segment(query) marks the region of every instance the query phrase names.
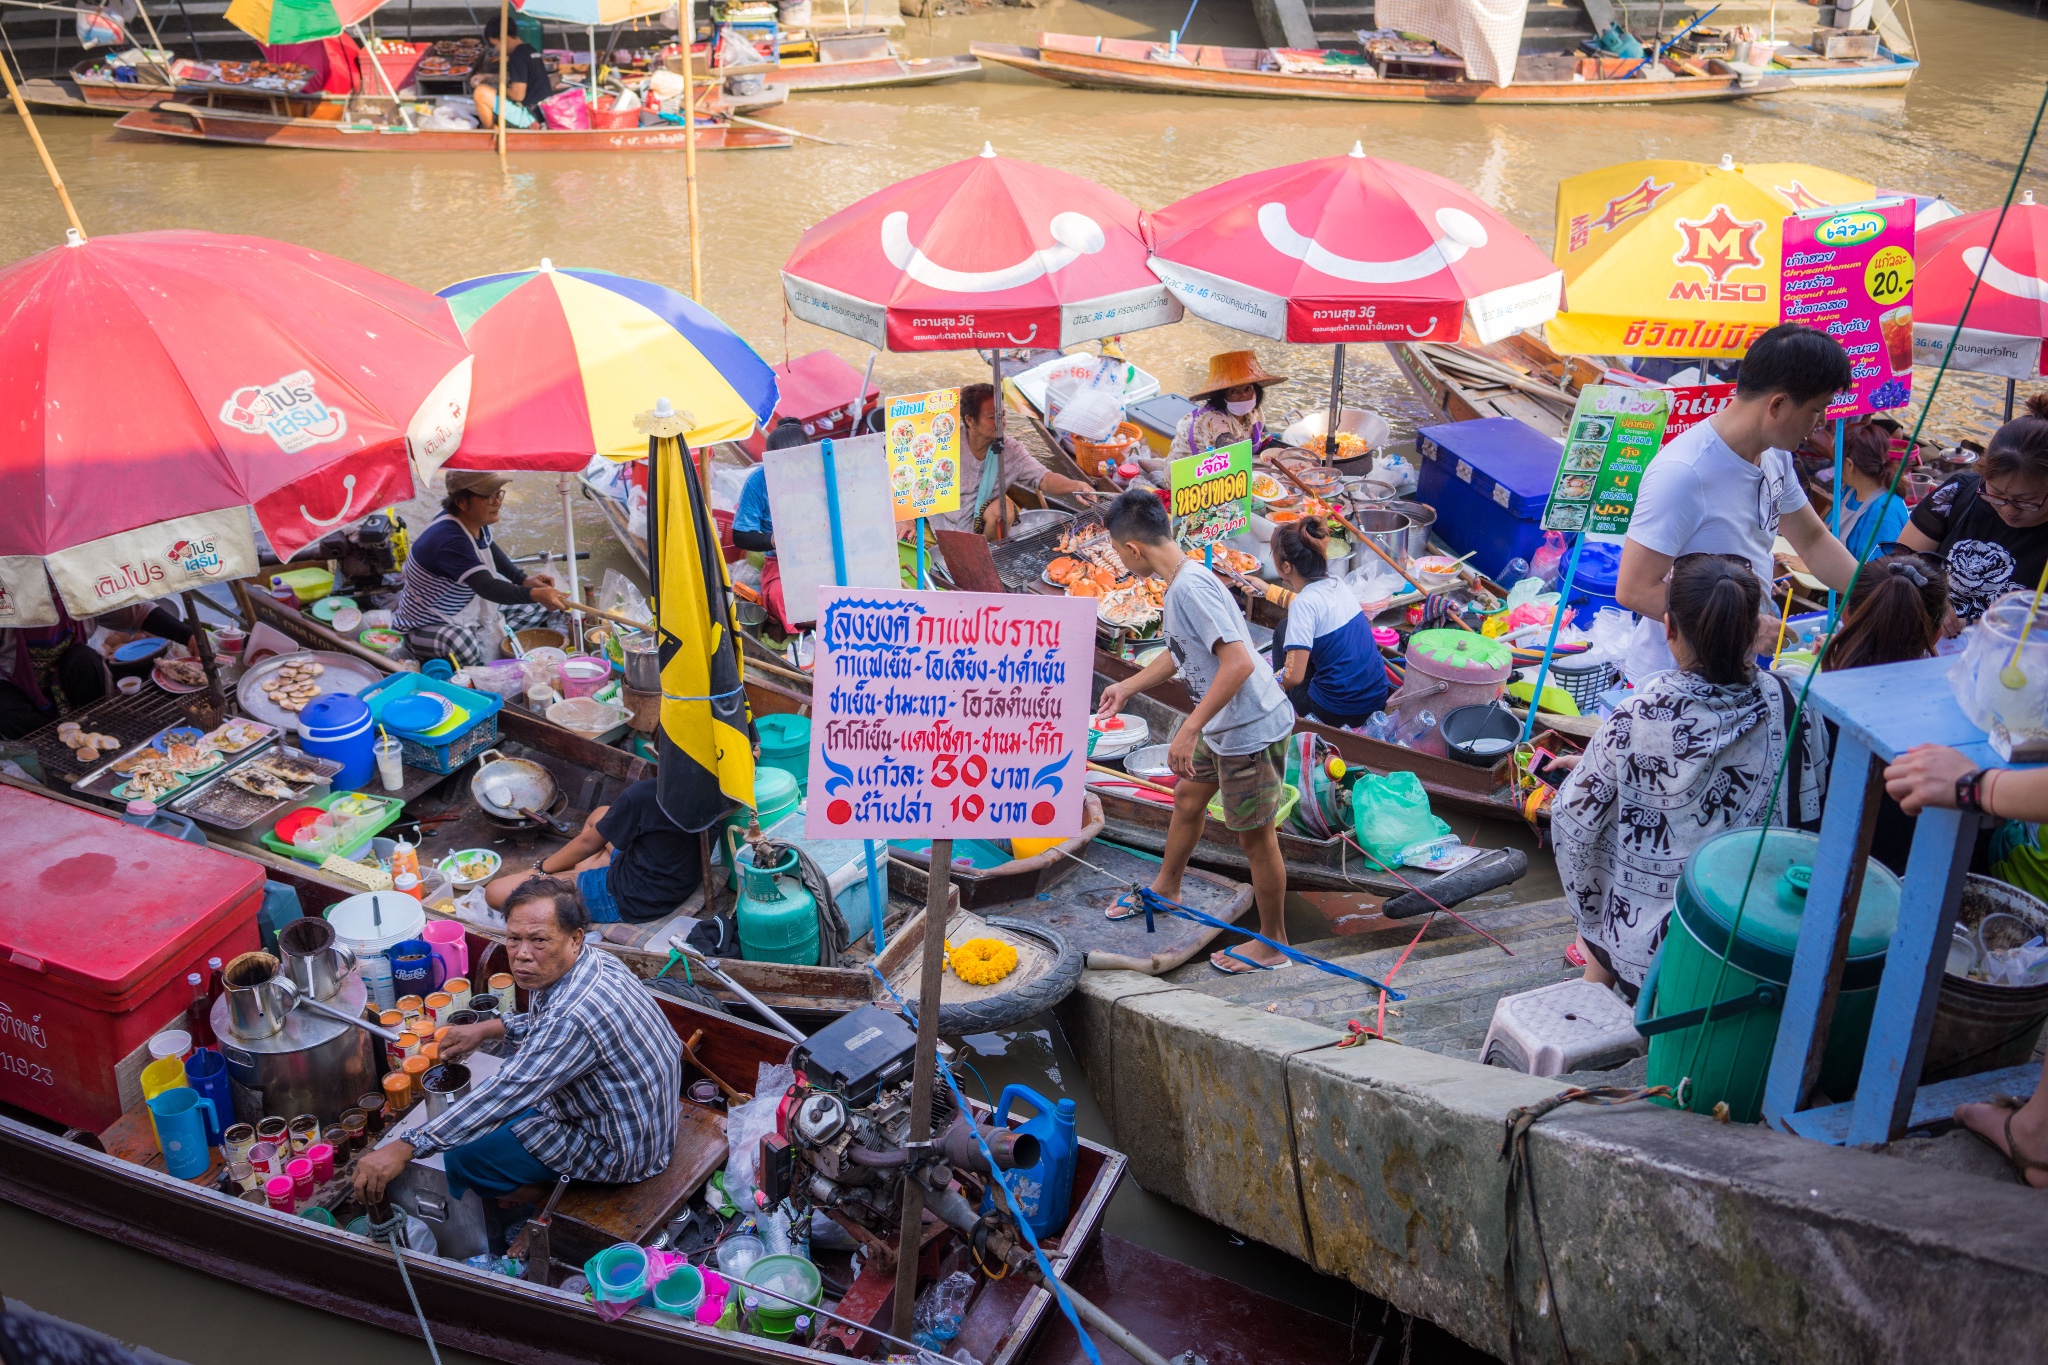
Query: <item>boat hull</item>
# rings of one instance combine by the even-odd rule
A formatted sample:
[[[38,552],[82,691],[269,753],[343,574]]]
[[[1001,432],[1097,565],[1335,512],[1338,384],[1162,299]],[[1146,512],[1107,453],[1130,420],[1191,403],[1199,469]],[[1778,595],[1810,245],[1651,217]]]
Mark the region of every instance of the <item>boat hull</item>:
[[[1656,104],[1737,99],[1793,88],[1790,80],[1775,76],[1748,79],[1737,75],[1676,78],[1668,81],[1602,80],[1521,84],[1499,87],[1484,82],[1395,79],[1366,80],[1158,62],[1140,58],[976,42],[970,48],[979,59],[1075,87],[1252,98],[1310,99],[1358,103],[1538,105]]]
[[[122,131],[181,140],[302,150],[357,152],[490,152],[496,149],[495,133],[480,129],[417,131],[353,128],[322,120],[286,118],[170,103],[125,114],[115,126]],[[508,154],[683,150],[690,131],[670,124],[649,128],[573,131],[509,130],[506,137]],[[780,133],[713,123],[695,128],[697,151],[707,151],[790,147],[795,139]]]
[[[974,56],[965,54],[916,59],[891,57],[849,62],[824,62],[776,67],[771,78],[776,84],[787,84],[793,92],[809,93],[933,84],[979,73],[982,65]]]

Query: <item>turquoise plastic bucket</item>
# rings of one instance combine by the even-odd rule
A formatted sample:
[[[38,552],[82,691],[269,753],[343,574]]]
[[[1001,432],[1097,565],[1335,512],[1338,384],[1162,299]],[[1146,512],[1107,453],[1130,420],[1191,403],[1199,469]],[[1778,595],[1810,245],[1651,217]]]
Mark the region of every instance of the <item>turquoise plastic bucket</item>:
[[[796,781],[800,792],[807,790],[812,723],[809,717],[794,714],[778,713],[758,717],[755,722],[761,745],[759,765],[778,768],[790,774]]]
[[[662,1311],[682,1316],[694,1315],[703,1298],[704,1286],[702,1274],[696,1267],[685,1264],[677,1267],[665,1278],[655,1284],[652,1295],[653,1306]]]
[[[634,1303],[646,1295],[647,1257],[642,1247],[629,1243],[620,1243],[604,1249],[585,1263],[584,1271],[594,1297],[601,1302],[620,1303]]]

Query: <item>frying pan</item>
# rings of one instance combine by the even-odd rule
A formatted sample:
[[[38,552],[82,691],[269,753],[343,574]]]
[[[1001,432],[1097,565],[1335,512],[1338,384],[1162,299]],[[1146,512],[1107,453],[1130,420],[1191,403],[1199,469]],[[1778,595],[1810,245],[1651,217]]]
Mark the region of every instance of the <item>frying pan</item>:
[[[485,813],[501,820],[517,822],[527,818],[525,811],[545,811],[551,808],[557,793],[556,779],[545,767],[532,761],[504,756],[499,750],[491,749],[480,755],[480,765],[471,782],[472,796]]]

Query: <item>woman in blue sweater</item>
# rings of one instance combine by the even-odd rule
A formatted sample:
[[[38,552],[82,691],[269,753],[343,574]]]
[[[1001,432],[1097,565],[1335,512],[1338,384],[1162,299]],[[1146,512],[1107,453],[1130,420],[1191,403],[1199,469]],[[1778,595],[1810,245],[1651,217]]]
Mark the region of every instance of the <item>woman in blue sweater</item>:
[[[1297,715],[1337,727],[1356,728],[1385,706],[1389,692],[1388,677],[1368,620],[1346,584],[1328,574],[1326,526],[1321,518],[1306,518],[1279,527],[1272,542],[1281,583],[1296,595],[1274,643],[1274,663]]]

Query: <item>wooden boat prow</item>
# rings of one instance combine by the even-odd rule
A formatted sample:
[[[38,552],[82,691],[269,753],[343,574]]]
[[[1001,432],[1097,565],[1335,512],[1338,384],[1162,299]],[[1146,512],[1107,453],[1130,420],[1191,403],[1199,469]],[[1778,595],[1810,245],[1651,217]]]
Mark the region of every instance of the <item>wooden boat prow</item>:
[[[330,119],[306,118],[170,101],[124,115],[114,126],[123,132],[192,141],[295,149],[358,152],[489,152],[495,149],[495,133],[483,129],[427,130],[349,125]],[[507,131],[508,153],[681,150],[689,140],[689,129],[665,123],[654,127],[568,131],[533,129]],[[744,128],[722,123],[699,124],[695,130],[697,151],[787,148],[795,142],[790,135],[757,128]]]
[[[1325,72],[1263,69],[1272,61],[1273,49],[1194,45],[1179,48],[1175,60],[1165,60],[1161,41],[1040,33],[1038,47],[976,42],[970,49],[981,60],[1078,87],[1261,98],[1299,98],[1376,103],[1598,104],[1683,102],[1733,99],[1793,88],[1790,79],[1758,75],[1715,62],[1706,76],[1678,74],[1667,80],[1603,79],[1516,82],[1503,88],[1484,81],[1359,77],[1344,68]]]

